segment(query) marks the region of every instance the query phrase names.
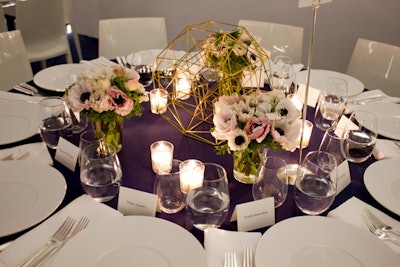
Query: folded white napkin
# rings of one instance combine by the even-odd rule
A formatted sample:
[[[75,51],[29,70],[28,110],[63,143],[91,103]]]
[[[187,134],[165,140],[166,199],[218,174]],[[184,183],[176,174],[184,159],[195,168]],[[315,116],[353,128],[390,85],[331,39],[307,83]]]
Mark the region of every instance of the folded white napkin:
[[[382,212],[368,204],[355,197],[352,197],[341,205],[327,214],[328,217],[336,218],[348,223],[356,226],[366,231],[370,232],[365,224],[362,219],[362,213],[364,208],[367,208],[385,223],[392,226],[393,228],[400,229],[400,222],[394,219]],[[396,245],[386,241],[383,242],[393,249],[394,251],[400,255],[400,247]]]
[[[0,150],[0,159],[1,159],[8,156],[13,154],[13,155],[21,158],[17,160],[24,160],[53,165],[53,161],[51,156],[44,142],[37,142],[39,143],[34,143],[26,144],[18,146],[11,148]]]
[[[64,208],[30,231],[18,238],[0,253],[0,265],[9,266],[15,266],[48,241],[52,235],[61,225],[68,216],[70,216],[78,220],[83,216],[86,216],[90,221],[88,227],[95,223],[123,216],[121,213],[104,204],[97,202],[88,195],[82,195],[73,201]],[[55,259],[53,255],[43,266],[51,266],[52,261]]]
[[[37,96],[30,96],[18,93],[14,93],[10,92],[0,91],[0,101],[8,100],[11,101],[15,100],[22,101],[26,101],[34,103],[37,103],[45,97]]]
[[[116,64],[116,63],[104,57],[101,56],[97,58],[89,61],[85,60],[81,60],[80,63],[82,64],[86,64],[92,66],[90,67],[99,68],[103,68],[111,65]]]
[[[224,265],[224,256],[226,251],[232,251],[236,252],[237,259],[238,263],[238,267],[242,267],[243,251],[244,246],[251,246],[255,249],[259,239],[261,238],[261,233],[255,232],[242,232],[228,231],[215,228],[207,228],[204,232],[204,245],[206,253],[208,264],[209,267],[220,267]]]
[[[374,149],[373,152],[374,157],[378,160],[379,160],[387,158],[400,158],[400,147],[394,143],[396,142],[395,141],[383,139],[377,139],[377,141]]]
[[[347,102],[347,106],[345,112],[347,114],[349,114],[356,110],[358,106],[363,105],[370,103],[383,103],[381,104],[390,103],[395,103],[400,101],[400,98],[396,97],[391,97],[387,95],[380,90],[379,89],[375,89],[360,93],[360,94],[349,98]],[[366,101],[363,104],[362,101]]]

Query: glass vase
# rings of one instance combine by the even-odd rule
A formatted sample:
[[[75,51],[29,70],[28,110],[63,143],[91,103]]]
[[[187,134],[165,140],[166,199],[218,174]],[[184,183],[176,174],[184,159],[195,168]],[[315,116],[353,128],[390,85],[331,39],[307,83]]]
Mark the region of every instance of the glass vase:
[[[123,118],[121,117],[117,117],[117,118],[110,120],[105,121],[103,120],[96,120],[92,122],[92,128],[95,130],[101,131],[104,133],[105,137],[105,142],[111,144],[115,147],[116,151],[119,152],[122,148],[122,138],[123,122]]]
[[[260,151],[255,149],[245,149],[243,150],[239,150],[234,152],[233,157],[233,170],[234,178],[238,181],[242,183],[248,184],[252,184],[255,182],[258,169],[259,165],[260,165],[262,156]]]

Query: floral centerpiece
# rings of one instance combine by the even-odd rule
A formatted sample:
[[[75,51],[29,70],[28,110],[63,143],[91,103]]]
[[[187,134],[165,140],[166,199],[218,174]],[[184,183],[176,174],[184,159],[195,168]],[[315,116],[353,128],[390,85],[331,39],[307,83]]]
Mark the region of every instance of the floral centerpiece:
[[[105,134],[106,142],[113,144],[118,152],[122,147],[122,132],[123,120],[135,116],[140,116],[143,111],[141,103],[149,100],[148,94],[145,90],[143,85],[139,81],[139,74],[133,69],[129,69],[119,65],[114,64],[103,68],[95,69],[89,69],[83,72],[78,76],[77,81],[66,90],[65,98],[70,108],[75,112],[79,112],[87,117],[92,123],[93,128],[103,131]]]
[[[217,147],[217,152],[221,154],[234,152],[234,177],[239,181],[246,183],[253,183],[261,160],[260,151],[262,147],[269,149],[294,151],[296,148],[296,140],[299,135],[301,127],[300,113],[291,101],[285,97],[284,93],[280,91],[264,91],[258,90],[247,95],[240,95],[236,94],[229,96],[220,96],[214,104],[214,115],[213,119],[214,127],[211,133],[217,140],[226,140],[226,143]]]

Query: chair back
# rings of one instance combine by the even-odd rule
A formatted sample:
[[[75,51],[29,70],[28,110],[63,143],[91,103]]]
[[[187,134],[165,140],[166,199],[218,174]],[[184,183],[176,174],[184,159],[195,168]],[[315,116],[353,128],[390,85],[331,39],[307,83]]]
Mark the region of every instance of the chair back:
[[[0,32],[3,32],[8,31],[7,20],[6,22],[4,11],[2,7],[0,7]]]
[[[367,89],[379,89],[388,95],[400,97],[400,47],[388,44],[360,38],[356,42],[347,70],[347,74],[352,76],[362,81]]]
[[[0,91],[7,91],[11,89],[15,85],[22,82],[27,82],[33,80],[33,75],[31,67],[21,35],[19,30],[13,31],[0,32]]]
[[[30,62],[42,61],[63,55],[65,55],[67,63],[72,63],[71,53],[65,27],[63,4],[63,0],[16,0],[16,28],[21,31],[21,34],[25,44]]]
[[[165,18],[161,17],[137,17],[133,18],[122,18],[99,20],[99,55],[110,59],[114,59],[118,56],[125,56],[142,50],[159,49],[164,49],[167,45],[167,34]]]
[[[300,27],[289,25],[260,21],[248,20],[239,20],[239,25],[245,28],[254,36],[261,37],[261,41],[260,45],[271,52],[271,59],[273,60],[276,56],[283,55],[289,56],[293,59],[293,63],[301,63],[302,61],[303,37],[304,33],[304,29]]]

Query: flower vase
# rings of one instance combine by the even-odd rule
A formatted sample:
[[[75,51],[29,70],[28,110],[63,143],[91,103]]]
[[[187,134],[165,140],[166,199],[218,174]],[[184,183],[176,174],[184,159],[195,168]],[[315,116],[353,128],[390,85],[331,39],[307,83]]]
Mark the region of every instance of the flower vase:
[[[259,165],[260,165],[262,156],[260,150],[248,149],[244,149],[242,150],[238,150],[233,153],[233,170],[234,178],[238,181],[242,183],[248,184],[252,184],[255,182],[258,169]]]
[[[123,122],[123,118],[121,117],[117,117],[117,118],[105,121],[106,120],[97,120],[92,122],[92,127],[94,130],[98,130],[103,132],[105,136],[105,142],[111,144],[115,147],[116,151],[119,152],[122,148],[122,138]]]

